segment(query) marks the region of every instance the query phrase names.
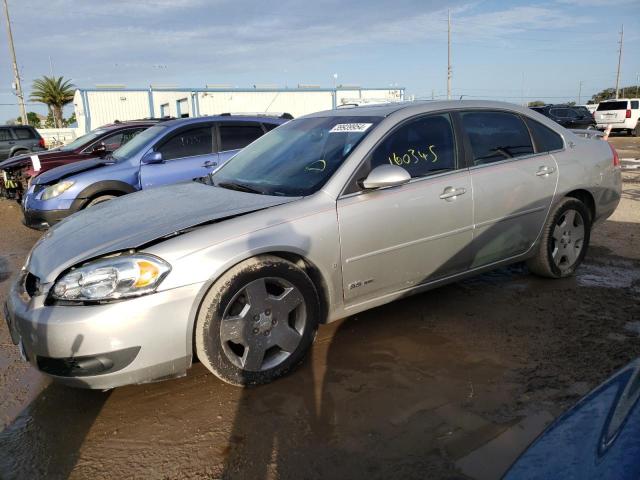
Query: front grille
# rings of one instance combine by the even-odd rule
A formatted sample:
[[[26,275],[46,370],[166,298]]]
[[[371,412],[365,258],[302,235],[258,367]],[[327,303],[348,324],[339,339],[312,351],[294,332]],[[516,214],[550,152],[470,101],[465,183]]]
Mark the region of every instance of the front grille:
[[[26,293],[31,297],[41,292],[40,291],[40,279],[36,276],[31,273],[27,273],[26,277],[25,275],[24,285]]]

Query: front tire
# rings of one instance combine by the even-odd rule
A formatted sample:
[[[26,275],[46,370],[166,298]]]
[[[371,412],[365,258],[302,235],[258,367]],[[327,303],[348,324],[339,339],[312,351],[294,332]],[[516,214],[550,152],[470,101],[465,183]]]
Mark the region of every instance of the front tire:
[[[84,208],[86,209],[113,199],[118,197],[114,195],[101,195],[92,199]]]
[[[200,361],[214,374],[227,383],[242,386],[264,384],[286,374],[301,362],[314,340],[320,317],[320,301],[314,284],[304,271],[291,262],[277,257],[265,255],[246,260],[232,268],[216,281],[202,301],[195,325],[195,350]]]
[[[551,278],[560,278],[571,276],[583,260],[589,245],[591,225],[591,214],[585,205],[577,199],[568,197],[560,201],[548,218],[543,230],[541,240],[538,246],[535,256],[527,261],[530,271],[540,276]]]

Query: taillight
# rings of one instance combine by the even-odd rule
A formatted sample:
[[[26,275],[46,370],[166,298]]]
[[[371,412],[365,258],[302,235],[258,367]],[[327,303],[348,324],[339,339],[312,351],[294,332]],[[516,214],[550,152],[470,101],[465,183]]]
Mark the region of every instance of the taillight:
[[[631,118],[631,111],[632,110],[628,109],[626,111],[626,118]]]
[[[612,144],[610,143],[609,143],[613,156],[613,166],[616,167],[620,167],[621,165],[620,159],[618,154],[616,150]]]
[[[43,148],[45,148],[45,140],[42,138],[40,138],[39,141],[39,146]]]

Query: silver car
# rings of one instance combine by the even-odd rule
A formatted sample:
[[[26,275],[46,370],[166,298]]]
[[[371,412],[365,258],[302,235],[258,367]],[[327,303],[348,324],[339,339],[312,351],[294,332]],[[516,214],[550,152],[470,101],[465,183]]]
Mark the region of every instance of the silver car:
[[[184,375],[195,356],[220,379],[235,385],[261,384],[272,380],[293,369],[309,350],[319,324],[330,322],[431,288],[510,263],[527,261],[530,271],[552,279],[572,275],[586,254],[592,226],[608,217],[620,202],[621,176],[617,155],[607,142],[574,134],[531,110],[504,103],[472,101],[393,104],[321,112],[290,121],[249,145],[205,183],[183,184],[138,192],[78,213],[51,229],[35,246],[11,291],[5,311],[13,340],[34,367],[69,385],[102,389]]]

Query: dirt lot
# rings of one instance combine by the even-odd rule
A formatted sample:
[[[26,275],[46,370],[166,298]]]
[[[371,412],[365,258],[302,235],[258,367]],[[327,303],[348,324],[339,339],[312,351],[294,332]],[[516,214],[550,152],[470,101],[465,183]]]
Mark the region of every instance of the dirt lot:
[[[549,422],[614,371],[640,355],[640,171],[625,173],[624,198],[615,214],[594,232],[588,256],[574,278],[552,281],[533,277],[519,264],[385,306],[322,328],[310,358],[293,374],[268,386],[243,390],[223,384],[197,363],[184,378],[155,384],[125,387],[108,392],[75,390],[55,385],[20,361],[3,322],[0,323],[0,478],[289,478],[496,478]],[[39,234],[21,226],[17,204],[0,200],[0,302],[5,298],[10,276],[17,270]],[[639,139],[615,138],[627,157],[640,157]]]

